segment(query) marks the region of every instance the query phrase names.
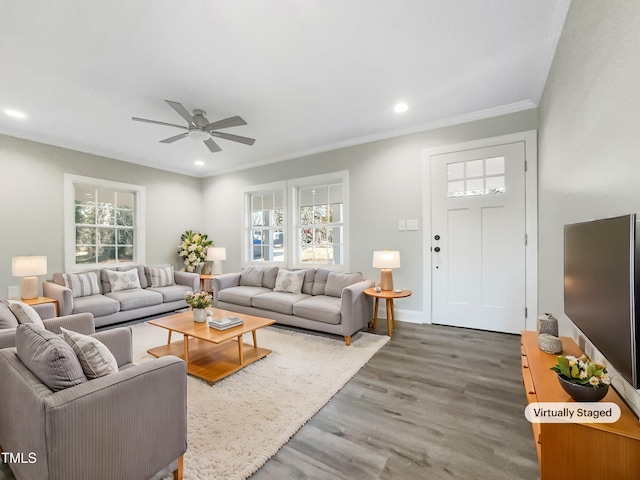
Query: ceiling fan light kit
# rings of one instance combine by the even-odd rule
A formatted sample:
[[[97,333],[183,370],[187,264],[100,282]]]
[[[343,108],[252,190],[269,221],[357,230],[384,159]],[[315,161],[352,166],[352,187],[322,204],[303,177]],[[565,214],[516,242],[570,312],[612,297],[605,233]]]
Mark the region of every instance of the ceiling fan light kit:
[[[210,122],[206,117],[206,112],[199,109],[194,109],[191,116],[184,106],[178,102],[166,100],[164,101],[175,110],[183,119],[187,121],[187,126],[183,126],[179,125],[136,117],[132,117],[132,120],[142,122],[174,127],[182,129],[187,131],[180,134],[161,140],[160,143],[172,143],[186,137],[203,141],[212,154],[222,150],[211,137],[215,137],[240,143],[247,145],[253,145],[256,139],[217,131],[219,129],[245,125],[248,124],[239,116],[235,116],[214,122]]]

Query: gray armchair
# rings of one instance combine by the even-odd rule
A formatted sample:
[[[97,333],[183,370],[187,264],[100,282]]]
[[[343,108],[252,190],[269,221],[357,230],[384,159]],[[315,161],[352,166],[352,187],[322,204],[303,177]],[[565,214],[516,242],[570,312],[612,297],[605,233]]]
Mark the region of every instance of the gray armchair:
[[[19,359],[15,348],[0,349],[0,451],[21,454],[22,462],[9,463],[17,479],[31,480],[140,479],[159,478],[173,471],[174,479],[182,479],[182,457],[186,449],[186,367],[184,362],[176,357],[168,356],[136,365],[132,364],[132,334],[130,328],[118,328],[93,335],[107,346],[117,360],[120,371],[54,392],[39,380]]]

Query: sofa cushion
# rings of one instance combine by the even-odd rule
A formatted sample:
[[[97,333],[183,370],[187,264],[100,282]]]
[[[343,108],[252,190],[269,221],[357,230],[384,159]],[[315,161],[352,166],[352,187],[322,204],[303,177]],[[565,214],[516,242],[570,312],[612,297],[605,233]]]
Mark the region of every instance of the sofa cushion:
[[[351,273],[329,272],[325,289],[325,295],[337,297],[341,297],[344,288],[359,282],[363,280],[362,274],[356,273]]]
[[[145,271],[145,267],[141,265],[129,265],[129,266],[109,268],[102,269],[100,272],[100,278],[102,289],[102,293],[107,293],[111,292],[111,284],[107,272],[112,271],[124,272],[132,270],[137,270],[140,288],[146,288],[151,285],[148,280],[147,275]]]
[[[17,318],[12,312],[8,305],[5,301],[0,301],[0,330],[5,329],[15,328],[19,325]]]
[[[277,276],[279,272],[279,267],[259,267],[264,269],[263,270],[262,286],[273,290],[276,285]]]
[[[289,315],[293,315],[293,304],[310,297],[310,295],[304,294],[296,294],[273,291],[275,292],[261,294],[253,297],[252,302],[253,307]]]
[[[305,273],[303,270],[297,271],[291,271],[284,269],[279,269],[277,275],[274,292],[286,292],[294,294],[301,294],[303,283],[305,277]]]
[[[94,379],[114,373],[118,372],[118,367],[116,359],[109,349],[101,342],[95,338],[65,329],[60,327],[65,342],[71,346],[81,365],[83,372],[88,379]]]
[[[73,313],[92,313],[96,317],[100,317],[116,313],[121,310],[119,302],[104,295],[91,295],[93,296],[81,297],[74,300]]]
[[[340,324],[341,320],[341,306],[342,300],[337,297],[317,295],[305,299],[298,302],[293,305],[293,314],[299,317],[335,325]]]
[[[106,270],[110,285],[110,291],[113,292],[136,289],[141,289],[139,273],[137,269],[133,269],[126,271]]]
[[[324,295],[325,291],[326,284],[329,272],[328,270],[321,269],[317,269],[315,275],[314,282],[312,290],[312,295]]]
[[[222,289],[218,293],[218,300],[224,302],[251,307],[252,305],[252,298],[258,295],[272,292],[273,291],[264,287],[252,286],[239,286]]]
[[[184,299],[186,293],[194,291],[191,287],[183,285],[170,285],[172,286],[161,287],[155,288],[151,287],[145,290],[160,293],[163,297],[163,301],[164,303],[176,301]]]
[[[163,296],[161,293],[147,289],[127,289],[129,290],[113,291],[105,294],[106,297],[118,301],[120,305],[120,311],[125,311],[150,306],[157,305],[163,303]]]
[[[62,277],[65,286],[73,291],[73,298],[99,294],[101,293],[98,278],[98,274],[94,270],[89,272],[79,273],[63,273]]]
[[[60,337],[55,333],[36,327],[31,324],[23,324],[18,326],[15,339],[17,355],[25,366],[44,384],[53,391],[61,390],[87,381],[78,358],[71,347]]]
[[[18,301],[11,300],[7,300],[7,304],[8,304],[11,311],[15,316],[19,324],[27,324],[25,323],[33,324],[44,329],[44,325],[42,320],[34,308],[22,302]]]
[[[242,286],[263,287],[262,282],[264,271],[264,269],[260,267],[253,267],[245,267],[241,272],[240,278],[239,285]]]
[[[168,266],[166,267],[148,267],[150,286],[152,288],[164,287],[168,286],[175,285],[174,274],[174,266]]]
[[[316,269],[302,269],[305,273],[302,289],[302,293],[309,294],[313,294],[313,289],[314,281],[316,273]]]

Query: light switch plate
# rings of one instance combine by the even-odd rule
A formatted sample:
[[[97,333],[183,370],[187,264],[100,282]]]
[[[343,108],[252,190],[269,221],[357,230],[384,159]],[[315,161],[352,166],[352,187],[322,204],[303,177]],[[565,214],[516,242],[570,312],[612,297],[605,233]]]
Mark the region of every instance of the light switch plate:
[[[21,294],[20,287],[18,286],[8,286],[8,299],[14,299],[19,298]]]
[[[418,219],[409,219],[411,220],[407,220],[407,230],[412,231],[417,231],[419,228],[419,223]]]
[[[406,229],[406,224],[405,220],[399,220],[398,225],[398,230],[401,231],[405,231]]]

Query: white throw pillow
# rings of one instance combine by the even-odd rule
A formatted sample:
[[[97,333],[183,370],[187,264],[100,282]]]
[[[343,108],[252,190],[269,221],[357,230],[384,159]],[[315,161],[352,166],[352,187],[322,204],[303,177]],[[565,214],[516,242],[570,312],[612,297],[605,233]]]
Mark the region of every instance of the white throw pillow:
[[[289,293],[300,294],[304,280],[305,274],[305,270],[295,271],[291,271],[279,268],[276,280],[274,291],[288,292]]]
[[[92,295],[101,294],[100,290],[97,273],[92,271],[93,272],[88,272],[76,274],[62,274],[65,286],[72,290],[74,298]]]
[[[111,291],[113,292],[132,289],[140,289],[141,287],[137,268],[131,270],[123,271],[107,270],[107,275],[109,279],[109,283],[111,284]]]
[[[42,320],[36,311],[30,306],[21,301],[7,300],[7,304],[12,312],[16,317],[18,321],[18,323],[22,324],[31,323],[37,326],[44,328],[44,325]]]
[[[175,285],[174,274],[174,266],[168,266],[163,268],[157,267],[149,267],[149,275],[151,282],[151,287],[154,288]]]
[[[83,372],[88,379],[93,379],[118,372],[118,367],[116,359],[107,347],[98,340],[93,337],[61,328],[64,340],[69,344],[78,358],[82,367]]]

